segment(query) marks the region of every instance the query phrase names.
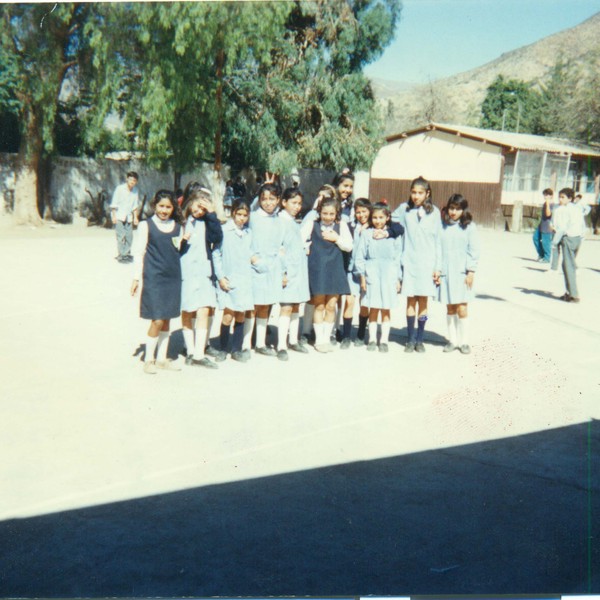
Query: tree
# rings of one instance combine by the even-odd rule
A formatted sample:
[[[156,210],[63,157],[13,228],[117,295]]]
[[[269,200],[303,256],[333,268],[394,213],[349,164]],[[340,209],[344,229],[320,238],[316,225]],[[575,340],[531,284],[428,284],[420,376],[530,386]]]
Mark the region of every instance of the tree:
[[[40,211],[37,207],[43,207],[42,191],[38,183],[43,177],[44,158],[53,151],[56,116],[61,90],[66,77],[77,68],[79,54],[84,43],[81,34],[81,27],[89,8],[86,4],[5,4],[0,22],[0,63],[2,67],[0,101],[0,108],[18,114],[21,130],[15,197],[15,218],[18,223],[40,223]]]
[[[513,79],[506,80],[500,74],[488,88],[486,96],[481,106],[481,117],[480,126],[487,129],[491,129],[524,133],[536,133],[540,132],[539,117],[540,95],[526,82]]]

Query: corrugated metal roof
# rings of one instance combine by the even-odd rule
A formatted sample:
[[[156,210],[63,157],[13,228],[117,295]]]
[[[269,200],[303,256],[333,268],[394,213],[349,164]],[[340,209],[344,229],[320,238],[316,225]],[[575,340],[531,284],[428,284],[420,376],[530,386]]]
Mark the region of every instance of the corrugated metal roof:
[[[483,129],[467,126],[436,123],[430,123],[429,125],[388,137],[388,142],[420,133],[433,129],[501,146],[507,148],[512,148],[521,150],[538,151],[566,154],[600,157],[600,146],[592,146],[569,140],[528,134]]]

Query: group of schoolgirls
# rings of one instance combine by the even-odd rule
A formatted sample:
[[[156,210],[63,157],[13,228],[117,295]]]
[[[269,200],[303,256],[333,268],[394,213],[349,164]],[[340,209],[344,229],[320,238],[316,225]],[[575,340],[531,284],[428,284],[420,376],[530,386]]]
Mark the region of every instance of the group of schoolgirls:
[[[134,256],[136,271],[131,291],[134,296],[143,280],[140,316],[151,321],[146,340],[144,371],[152,375],[159,370],[181,370],[167,358],[170,319],[181,316],[187,364],[214,369],[226,357],[230,346],[231,358],[242,363],[249,360],[253,335],[255,353],[288,361],[288,350],[307,354],[308,339],[314,334],[314,350],[331,353],[338,335],[341,349],[364,344],[368,333],[367,350],[388,351],[391,309],[397,308],[399,291],[407,298],[407,352],[424,352],[423,337],[427,315],[428,297],[436,297],[447,304],[449,341],[443,351],[458,349],[468,354],[466,318],[479,251],[476,229],[467,208],[467,202],[461,195],[453,195],[442,213],[432,204],[430,184],[421,177],[412,182],[409,200],[392,213],[385,203],[372,204],[365,198],[352,203],[354,177],[348,170],[337,175],[331,186],[323,186],[313,207],[299,224],[298,218],[303,206],[303,195],[296,186],[281,193],[278,184],[267,183],[260,187],[255,211],[244,201],[235,202],[229,220],[221,227],[209,191],[194,181],[185,188],[181,211],[171,191],[160,190],[153,199],[154,215],[140,224]],[[280,305],[277,349],[267,346],[267,325],[273,304]],[[215,308],[222,308],[219,351],[207,343]],[[353,314],[357,300],[360,304],[357,339],[351,340]],[[305,304],[302,333],[300,329],[300,304]],[[344,319],[341,331],[335,325]],[[378,319],[382,327],[377,337]]]

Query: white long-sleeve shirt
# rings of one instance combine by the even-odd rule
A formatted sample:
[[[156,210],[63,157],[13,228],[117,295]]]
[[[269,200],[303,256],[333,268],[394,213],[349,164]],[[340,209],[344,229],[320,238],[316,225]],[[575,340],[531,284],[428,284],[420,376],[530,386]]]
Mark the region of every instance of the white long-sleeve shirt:
[[[339,223],[340,229],[338,239],[336,243],[340,250],[348,252],[352,250],[353,244],[353,239],[347,224],[344,220]],[[301,228],[302,239],[304,240],[307,248],[309,247],[310,238],[312,233],[314,223],[319,221],[314,221],[306,218],[302,223]],[[334,224],[326,225],[320,223],[321,229],[323,231],[330,230],[334,230]]]

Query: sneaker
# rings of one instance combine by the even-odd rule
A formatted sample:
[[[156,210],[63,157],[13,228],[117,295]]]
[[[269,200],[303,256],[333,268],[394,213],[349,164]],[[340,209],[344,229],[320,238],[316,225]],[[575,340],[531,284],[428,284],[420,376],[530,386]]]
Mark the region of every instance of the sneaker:
[[[389,351],[388,344],[386,343],[381,343],[379,346],[379,352],[386,353]]]
[[[575,297],[571,296],[569,300],[569,301],[574,303],[578,303],[580,302],[580,298],[579,297]]]
[[[337,345],[337,339],[335,334],[333,334],[330,336],[329,343],[333,346]]]
[[[416,343],[412,341],[410,341],[406,343],[405,349],[405,353],[411,353],[415,351]]]
[[[250,349],[244,349],[240,352],[245,355],[247,360],[249,360],[253,357],[252,356]]]
[[[192,360],[192,365],[195,366],[200,366],[205,367],[211,369],[218,369],[218,365],[210,360],[209,358],[205,357],[199,360],[193,359]]]
[[[415,351],[419,353],[424,353],[426,350],[424,344],[421,342],[417,342],[415,345]]]
[[[209,345],[208,344],[205,348],[205,355],[211,357],[215,358],[219,355],[220,351],[216,349]]]
[[[351,342],[350,338],[345,338],[341,341],[340,348],[342,349],[346,349],[350,348],[351,344]]]
[[[365,341],[363,337],[363,339],[361,339],[357,337],[354,341],[354,346],[359,347],[361,347],[365,345]]]
[[[443,351],[445,353],[451,352],[457,349],[459,347],[449,342],[444,346]]]
[[[369,343],[367,346],[367,351],[376,351],[377,349],[377,344],[374,342],[369,342]]]
[[[332,345],[328,343],[324,344],[315,344],[314,348],[319,352],[324,353],[332,352],[334,349]]]
[[[176,363],[173,363],[171,359],[168,359],[164,361],[156,361],[155,365],[157,369],[165,370],[170,371],[181,371],[181,366]]]
[[[283,349],[278,351],[277,352],[277,358],[282,361],[287,361],[289,360],[289,356],[287,350]]]
[[[276,351],[272,348],[266,346],[262,346],[264,347],[255,348],[255,352],[262,355],[267,356],[275,356],[277,355]]]
[[[309,351],[306,346],[299,343],[295,344],[289,344],[288,349],[296,352],[303,353],[308,353]]]
[[[571,299],[571,297],[569,293],[565,293],[564,295],[560,297],[560,299],[566,302],[569,302]]]
[[[236,361],[244,363],[248,362],[249,358],[247,354],[246,355],[244,351],[236,351],[231,354],[231,358]]]
[[[143,369],[145,374],[155,374],[158,372],[154,361],[148,361],[144,363],[144,367]]]
[[[132,255],[128,255],[124,257],[124,262],[128,263],[132,263],[134,261],[134,257]]]
[[[459,346],[459,349],[462,354],[470,354],[471,350],[470,346],[466,344]]]
[[[215,361],[217,362],[221,362],[225,361],[227,357],[227,353],[223,351],[219,350],[217,350],[215,354],[213,356]]]

